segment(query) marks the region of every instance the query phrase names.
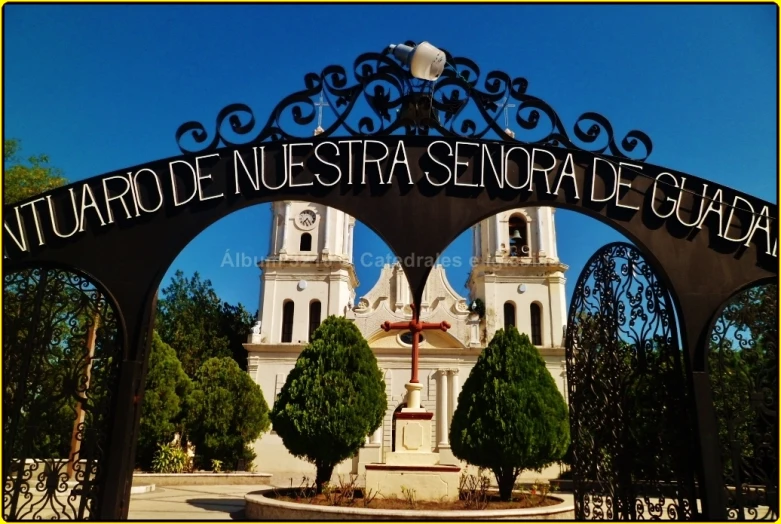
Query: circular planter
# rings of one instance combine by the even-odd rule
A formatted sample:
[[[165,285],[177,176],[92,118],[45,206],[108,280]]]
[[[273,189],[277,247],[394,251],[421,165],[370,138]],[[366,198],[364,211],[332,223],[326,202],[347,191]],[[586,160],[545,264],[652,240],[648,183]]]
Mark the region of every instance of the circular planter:
[[[461,520],[465,521],[484,520],[574,520],[574,505],[549,495],[549,498],[560,500],[558,504],[537,508],[506,509],[498,510],[450,510],[446,511],[420,510],[373,509],[358,507],[338,507],[281,501],[264,495],[272,490],[272,488],[245,494],[245,519],[250,520],[293,520],[297,521],[312,520],[357,520],[361,521],[382,520],[437,520],[448,521]],[[295,490],[296,488],[276,490],[281,494]]]

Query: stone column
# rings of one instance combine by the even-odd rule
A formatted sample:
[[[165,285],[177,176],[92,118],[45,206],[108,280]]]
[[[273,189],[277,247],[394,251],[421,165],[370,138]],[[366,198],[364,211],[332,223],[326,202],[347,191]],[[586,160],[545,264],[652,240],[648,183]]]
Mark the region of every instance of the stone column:
[[[354,224],[349,223],[348,228],[348,247],[347,245],[349,259],[352,261],[353,255],[353,238]],[[349,216],[348,218],[348,224],[349,222]]]
[[[455,411],[457,406],[458,396],[460,392],[459,389],[459,369],[455,368],[450,370],[448,407],[449,408],[448,421],[448,431]]]
[[[349,228],[349,215],[343,212],[344,223],[343,221],[342,242],[342,256],[349,256],[348,242]]]
[[[383,425],[381,424],[377,430],[371,435],[371,444],[379,446],[382,442]]]
[[[555,234],[555,224],[554,213],[555,209],[550,207],[546,209],[546,215],[548,222],[546,241],[546,252],[549,257],[554,258],[558,258]]]
[[[384,417],[383,421],[377,430],[372,434],[366,437],[365,443],[359,451],[358,455],[357,474],[362,475],[366,474],[366,464],[377,464],[383,462],[382,457],[383,446],[382,444]]]
[[[278,247],[279,229],[280,217],[277,211],[275,203],[272,203],[272,220],[273,228],[271,237],[270,242],[273,246],[269,254],[270,256],[274,255],[275,257],[278,253],[279,245]]]
[[[438,441],[440,447],[449,445],[448,436],[448,424],[449,420],[448,399],[448,370],[439,370],[439,376],[437,396],[437,411]]]
[[[284,209],[282,229],[282,234],[281,249],[278,251],[283,254],[287,252],[286,247],[289,228],[288,222],[290,218],[290,213],[291,203],[288,201],[284,201]]]
[[[330,237],[331,239],[330,231],[332,220],[332,210],[330,207],[326,207],[325,221],[324,228],[324,240],[322,252],[323,255],[328,255],[330,250]]]
[[[257,373],[260,361],[260,357],[256,356],[248,356],[248,373],[252,380],[257,383]]]
[[[563,345],[563,335],[567,320],[567,316],[565,292],[565,286],[566,280],[561,272],[555,272],[548,279],[550,302],[550,312],[546,313],[544,309],[541,314],[545,315],[542,327],[547,329],[543,329],[543,345],[547,346],[556,347]]]
[[[395,272],[395,288],[396,292],[395,303],[395,310],[399,311],[403,309],[404,305],[403,298],[403,273],[402,269],[400,265],[396,265],[394,270]]]
[[[476,256],[478,259],[482,259],[482,222],[476,225],[477,231],[477,251]]]
[[[467,320],[467,324],[469,327],[469,347],[480,347],[480,336],[479,329],[480,321],[479,316],[475,313],[471,313]]]
[[[538,208],[537,217],[537,223],[536,225],[538,241],[537,251],[539,258],[544,258],[546,254],[547,246],[547,242],[546,233],[544,225],[545,223],[544,218],[545,212],[545,208]]]
[[[568,387],[567,383],[566,364],[566,360],[561,360],[561,371],[560,376],[562,380],[561,385],[562,383],[562,394],[566,403],[568,404]]]
[[[275,254],[276,244],[275,240],[277,232],[277,217],[276,212],[274,208],[274,203],[272,203],[271,208],[271,217],[272,231],[269,237],[268,256],[272,256]]]
[[[498,256],[500,249],[500,239],[501,229],[500,216],[498,213],[495,217],[494,251]]]

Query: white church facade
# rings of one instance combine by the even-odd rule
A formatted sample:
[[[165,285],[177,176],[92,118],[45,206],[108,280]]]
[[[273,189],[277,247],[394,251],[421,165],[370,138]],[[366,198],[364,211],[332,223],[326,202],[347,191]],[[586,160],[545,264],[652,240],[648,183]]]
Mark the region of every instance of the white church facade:
[[[373,289],[356,301],[357,278],[354,264],[353,235],[355,219],[338,210],[306,202],[289,201],[273,203],[269,256],[259,264],[261,275],[259,321],[245,346],[248,352],[248,373],[260,386],[269,405],[273,403],[313,331],[329,315],[345,316],[354,321],[376,356],[386,382],[387,410],[381,427],[369,437],[360,452],[337,467],[334,474],[364,473],[366,463],[381,463],[394,446],[394,415],[403,405],[410,376],[411,336],[402,330],[383,331],[380,326],[384,321],[397,322],[411,319],[411,291],[399,264],[385,265]],[[484,220],[473,227],[473,262],[467,285],[470,297],[463,297],[449,284],[444,267],[434,266],[422,297],[421,320],[427,322],[447,321],[452,327],[446,332],[431,330],[423,332],[419,365],[422,407],[434,414],[431,448],[439,454],[439,464],[460,464],[450,450],[448,432],[460,390],[480,354],[498,329],[513,324],[536,345],[561,393],[566,398],[563,333],[566,317],[564,264],[558,260],[553,207],[513,209]],[[278,482],[300,483],[303,476],[314,479],[314,466],[289,454],[273,428],[254,443],[257,470],[273,474]],[[555,477],[560,471],[555,465],[540,473],[526,472],[521,477],[530,480]],[[486,313],[481,318],[473,304],[477,298],[483,301]]]

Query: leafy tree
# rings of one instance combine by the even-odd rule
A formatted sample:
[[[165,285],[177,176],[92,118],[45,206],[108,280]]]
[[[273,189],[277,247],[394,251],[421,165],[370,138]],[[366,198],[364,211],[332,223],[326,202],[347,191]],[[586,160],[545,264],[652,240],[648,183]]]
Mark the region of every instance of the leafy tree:
[[[506,330],[499,330],[481,355],[463,386],[452,421],[450,434],[452,451],[459,458],[471,464],[490,469],[497,478],[501,500],[509,500],[517,477],[524,469],[540,470],[562,458],[569,444],[569,427],[566,404],[543,360],[526,335],[519,334],[514,326]]]
[[[247,371],[247,352],[243,345],[247,341],[247,337],[256,318],[257,318],[257,313],[253,318],[241,303],[235,306],[225,302],[222,305],[220,321],[220,331],[228,338],[228,346],[233,358],[239,365],[242,370]]]
[[[16,203],[36,195],[64,185],[68,182],[59,169],[48,165],[50,159],[45,155],[31,156],[25,161],[20,158],[21,144],[18,139],[5,139],[3,153],[4,168],[3,179],[3,199],[5,205]]]
[[[182,271],[177,271],[173,277],[169,286],[163,289],[158,305],[156,320],[156,327],[162,339],[175,349],[184,369],[188,376],[193,377],[201,365],[209,358],[233,357],[242,370],[247,370],[246,351],[243,347],[254,321],[242,304],[236,306],[221,302],[213,288],[210,280],[202,280],[197,271],[188,280]]]
[[[140,432],[137,450],[137,464],[145,469],[151,468],[153,459],[158,448],[158,444],[166,444],[171,442],[177,432],[182,433],[183,408],[192,389],[191,380],[184,372],[173,348],[163,342],[158,333],[154,332],[150,353],[149,369],[147,373],[140,425]]]
[[[50,346],[36,346],[35,352],[48,351],[46,358],[38,360],[39,364],[27,370],[30,380],[40,383],[42,394],[28,396],[28,402],[14,427],[4,423],[4,436],[23,427],[30,427],[35,436],[31,439],[21,438],[15,442],[13,453],[23,457],[22,447],[26,447],[28,453],[37,457],[67,457],[70,449],[72,427],[75,418],[74,381],[83,367],[84,340],[75,340],[72,327],[83,324],[84,319],[74,318],[75,304],[67,304],[73,298],[55,282],[46,291],[47,298],[38,318],[32,319],[33,303],[39,284],[32,270],[17,273],[17,278],[27,282],[20,288],[14,285],[4,285],[3,300],[4,349],[8,355],[3,364],[4,383],[3,412],[10,415],[15,402],[16,388],[24,378],[18,375],[24,356],[32,350],[28,346],[33,321],[43,332],[43,338],[56,331],[65,335],[46,339]],[[48,165],[49,159],[44,155],[32,156],[25,161],[20,157],[21,143],[16,139],[5,139],[3,150],[3,205],[13,204],[68,183],[59,169]],[[79,348],[74,353],[69,350],[74,347]],[[65,322],[69,317],[75,324]]]
[[[234,468],[241,459],[249,461],[255,459],[255,453],[247,446],[269,428],[269,409],[260,388],[247,373],[241,370],[236,362],[230,358],[210,358],[204,362],[197,372],[187,420],[188,435],[196,450],[196,465],[204,470],[210,468],[213,458]]]
[[[778,467],[777,461],[766,451],[768,446],[778,441],[778,423],[768,406],[777,405],[778,377],[778,317],[778,286],[774,284],[748,289],[736,296],[716,322],[708,356],[708,368],[721,448],[724,477],[735,482],[735,462],[742,464],[742,482],[762,483],[761,476],[772,478]]]
[[[331,477],[334,468],[338,463],[355,454],[364,442],[366,437],[380,426],[387,405],[384,380],[377,366],[376,358],[358,329],[353,323],[342,317],[330,316],[315,330],[311,342],[304,348],[280,393],[271,416],[272,423],[287,449],[294,455],[312,463],[317,467],[316,482],[318,493]]]
[[[156,318],[156,327],[162,339],[175,349],[185,371],[192,378],[204,362],[213,357],[226,357],[232,355],[228,346],[228,337],[222,332],[222,305],[209,280],[201,280],[199,273],[195,272],[192,278],[187,279],[182,271],[177,271],[172,279],[170,285],[162,290],[162,297],[158,302],[158,310]]]
[[[85,304],[85,287],[70,285],[70,274],[61,270],[50,270],[44,273],[34,270],[22,270],[7,279],[3,291],[3,347],[7,357],[3,359],[3,381],[4,451],[15,457],[68,458],[71,448],[71,438],[80,402],[76,400],[83,390],[88,369],[90,376],[82,413],[86,428],[101,427],[109,413],[105,403],[108,398],[107,392],[113,387],[111,368],[116,357],[113,351],[115,326],[100,322],[107,317],[105,302],[100,303],[100,313],[94,304]],[[88,361],[90,333],[96,322],[94,360]],[[45,297],[36,308],[38,293]]]

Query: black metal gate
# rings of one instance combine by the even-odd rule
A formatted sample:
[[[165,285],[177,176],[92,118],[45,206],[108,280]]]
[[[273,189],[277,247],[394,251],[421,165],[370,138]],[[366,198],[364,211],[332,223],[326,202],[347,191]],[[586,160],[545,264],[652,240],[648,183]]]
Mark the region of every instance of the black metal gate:
[[[779,516],[778,397],[778,288],[775,283],[750,288],[738,294],[722,309],[713,327],[707,363],[718,427],[727,514],[730,520],[777,520]]]
[[[113,309],[106,297],[85,277],[65,270],[36,268],[4,275],[3,304],[3,516],[5,520],[84,520],[97,517],[97,506],[107,474],[103,465],[122,353],[119,330]]]
[[[694,450],[688,405],[686,381],[673,308],[668,291],[635,247],[625,243],[614,243],[604,247],[591,258],[578,279],[571,303],[566,331],[566,354],[572,446],[572,469],[576,519],[634,520],[657,519],[686,520],[696,517],[692,460]]]

